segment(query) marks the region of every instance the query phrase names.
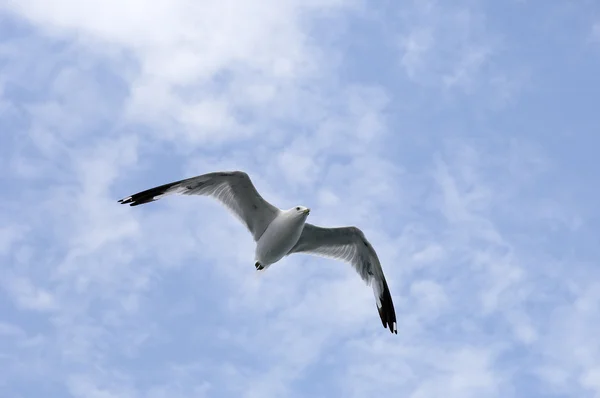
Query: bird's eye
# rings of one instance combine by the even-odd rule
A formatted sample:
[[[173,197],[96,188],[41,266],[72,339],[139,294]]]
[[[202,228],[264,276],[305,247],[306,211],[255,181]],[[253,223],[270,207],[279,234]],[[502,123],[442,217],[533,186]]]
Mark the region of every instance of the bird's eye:
[[[296,207],[296,210],[299,211],[300,209],[300,207]]]

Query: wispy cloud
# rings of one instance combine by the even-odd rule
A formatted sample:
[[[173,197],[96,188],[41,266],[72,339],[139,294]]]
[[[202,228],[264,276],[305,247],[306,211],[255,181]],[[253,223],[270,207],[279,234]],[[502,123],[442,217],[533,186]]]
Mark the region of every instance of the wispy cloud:
[[[585,178],[598,160],[589,154],[598,120],[579,93],[596,74],[561,37],[582,37],[556,28],[550,33],[518,15],[537,15],[544,21],[558,18],[553,10],[517,2],[499,6],[492,2],[374,4],[357,1],[269,1],[251,5],[238,1],[86,2],[25,0],[1,3],[0,90],[0,149],[3,181],[0,234],[0,362],[7,372],[0,376],[0,394],[11,396],[140,397],[240,396],[244,397],[401,395],[411,397],[594,395],[599,393],[600,348],[593,328],[598,324],[597,209],[589,204],[598,191]],[[331,260],[299,255],[289,257],[260,275],[253,269],[253,241],[242,225],[217,203],[202,197],[172,197],[139,207],[118,206],[116,198],[183,177],[224,169],[245,169],[265,198],[284,209],[300,203],[312,207],[310,222],[321,225],[356,225],[363,229],[380,256],[398,314],[398,336],[381,329],[372,294],[349,266]],[[583,5],[568,14],[587,12]]]
[[[591,32],[591,37],[593,41],[600,42],[600,22],[596,22],[592,27]]]
[[[485,27],[485,18],[483,13],[469,6],[449,7],[437,2],[418,2],[415,7],[409,7],[403,14],[403,27],[400,39],[400,62],[410,79],[427,86],[458,87],[468,90],[474,82],[480,82],[485,76],[480,76],[491,56],[496,43],[492,35]]]

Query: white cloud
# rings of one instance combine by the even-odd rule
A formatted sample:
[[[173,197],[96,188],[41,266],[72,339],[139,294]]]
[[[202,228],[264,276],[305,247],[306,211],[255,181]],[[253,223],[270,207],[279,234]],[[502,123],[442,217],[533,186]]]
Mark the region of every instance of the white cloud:
[[[23,36],[1,44],[0,52],[9,59],[2,82],[3,107],[27,121],[15,126],[8,167],[19,188],[10,190],[1,210],[8,223],[0,229],[0,245],[9,312],[0,324],[0,333],[19,343],[7,350],[6,358],[21,358],[7,379],[46,381],[66,394],[83,397],[290,396],[325,395],[372,396],[394,393],[410,397],[510,396],[522,376],[533,376],[542,391],[597,391],[598,348],[592,326],[596,324],[597,295],[589,265],[562,244],[548,244],[554,233],[577,238],[590,227],[583,213],[557,196],[553,183],[565,178],[523,130],[512,131],[486,113],[480,89],[493,85],[501,98],[519,94],[510,72],[497,73],[498,41],[484,8],[410,2],[401,6],[402,25],[392,11],[381,26],[394,26],[391,36],[364,37],[354,11],[369,7],[366,3],[334,1],[269,1],[256,4],[229,1],[91,2],[6,1],[1,7],[31,25]],[[263,196],[282,208],[302,203],[313,208],[310,221],[322,225],[360,225],[379,253],[396,305],[400,334],[391,337],[380,325],[371,292],[347,264],[306,256],[291,256],[261,275],[252,268],[253,242],[240,223],[207,198],[174,197],[136,208],[117,205],[116,198],[178,178],[219,169],[246,169]],[[400,62],[413,91],[394,91],[403,74],[389,78],[374,60],[355,59],[350,41],[400,40]],[[436,91],[464,91],[475,97],[466,112],[455,115]],[[339,19],[352,28],[343,39],[328,36]],[[414,99],[433,87],[437,98],[426,105]],[[543,198],[533,188],[550,178],[553,182]],[[371,78],[363,81],[352,76],[359,65]],[[491,133],[478,140],[473,131]]]
[[[26,277],[13,276],[4,278],[3,283],[4,288],[8,291],[18,306],[24,309],[27,309],[39,311],[49,311],[56,308],[56,302],[53,294],[45,289],[36,286]]]
[[[492,356],[488,350],[478,349],[463,349],[449,355],[438,365],[444,370],[443,374],[424,383],[411,395],[414,398],[426,398],[442,395],[453,397],[477,397],[483,394],[495,396],[496,394],[498,381],[491,368]]]
[[[456,86],[465,91],[470,91],[473,84],[481,84],[480,79],[482,69],[493,53],[493,39],[485,27],[484,15],[473,7],[457,5],[449,6],[436,2],[415,2],[415,7],[408,7],[402,14],[404,22],[399,42],[401,52],[399,61],[410,79],[420,84],[451,88]]]
[[[313,13],[323,14],[353,6],[352,2],[334,0],[314,2],[294,1],[271,1],[254,4],[229,1],[210,1],[198,2],[183,0],[148,4],[136,1],[104,3],[61,1],[49,5],[41,0],[9,3],[9,9],[36,23],[46,31],[59,36],[73,33],[81,45],[101,55],[107,54],[114,58],[123,51],[132,56],[136,66],[118,61],[119,73],[129,84],[130,94],[126,107],[128,116],[133,120],[153,125],[159,138],[205,143],[259,133],[246,123],[244,127],[236,122],[236,114],[242,109],[259,104],[265,109],[279,100],[273,92],[292,94],[296,83],[322,75],[331,61],[307,32],[308,17]]]
[[[600,42],[600,22],[596,22],[592,27],[591,32],[591,37],[593,41]]]
[[[0,322],[0,335],[12,337],[16,336],[20,336],[24,334],[23,333],[22,329],[15,325],[7,323]]]
[[[26,230],[23,226],[11,225],[0,227],[0,255],[5,255],[9,253],[16,242],[20,240],[26,232]]]
[[[585,371],[581,379],[583,386],[592,390],[597,394],[600,394],[600,368],[592,368],[592,369]]]
[[[411,294],[415,296],[423,305],[425,307],[423,312],[437,312],[442,309],[448,303],[448,299],[444,290],[443,286],[435,282],[425,280],[427,281],[417,281],[413,283],[410,288]]]
[[[131,389],[121,385],[115,386],[97,385],[95,381],[83,375],[69,377],[67,384],[69,391],[73,397],[82,398],[134,398],[136,395]]]

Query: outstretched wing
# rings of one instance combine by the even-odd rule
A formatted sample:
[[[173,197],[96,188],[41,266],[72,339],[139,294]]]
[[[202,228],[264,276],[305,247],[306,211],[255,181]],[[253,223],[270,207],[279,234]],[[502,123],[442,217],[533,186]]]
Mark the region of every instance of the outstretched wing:
[[[396,315],[391,295],[379,260],[375,251],[360,229],[353,227],[325,228],[306,223],[298,241],[288,254],[297,253],[307,253],[341,260],[351,264],[366,283],[372,286],[375,296],[378,311],[384,328],[388,328],[393,333],[397,333]]]
[[[255,241],[257,241],[280,210],[263,199],[257,191],[246,172],[234,171],[232,172],[214,172],[166,184],[140,192],[120,200],[120,203],[135,206],[151,202],[171,194],[194,195],[210,196],[217,199],[229,209],[242,222],[252,234]]]

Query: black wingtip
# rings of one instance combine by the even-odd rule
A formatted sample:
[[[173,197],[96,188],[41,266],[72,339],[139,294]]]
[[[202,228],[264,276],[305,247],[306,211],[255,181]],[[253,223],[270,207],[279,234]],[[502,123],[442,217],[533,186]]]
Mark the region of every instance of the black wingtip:
[[[122,199],[118,200],[118,203],[124,204],[128,204],[131,206],[137,206],[142,204],[149,203],[155,201],[157,196],[164,194],[170,188],[182,182],[184,180],[181,180],[156,187],[143,191]]]
[[[393,334],[397,334],[397,327],[396,316],[392,298],[386,281],[384,277],[383,282],[383,290],[380,299],[381,307],[378,307],[379,314],[383,327],[388,329]]]
[[[129,197],[122,199],[118,200],[118,203],[124,204],[128,204],[131,206],[135,206],[155,201],[156,200],[154,197],[144,198],[137,198],[137,199],[132,196],[133,197]]]
[[[128,198],[126,199],[122,199],[118,201],[119,203],[124,204],[128,204],[131,206],[137,206],[143,204],[152,202],[156,200],[156,199],[153,198],[136,200],[134,199]]]

